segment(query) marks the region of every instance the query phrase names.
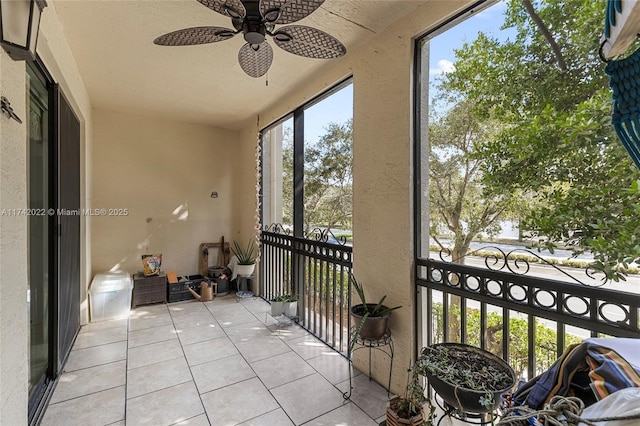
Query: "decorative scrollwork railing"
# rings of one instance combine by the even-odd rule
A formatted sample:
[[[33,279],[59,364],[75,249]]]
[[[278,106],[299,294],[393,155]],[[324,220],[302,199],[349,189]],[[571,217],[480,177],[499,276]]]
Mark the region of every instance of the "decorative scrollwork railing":
[[[343,235],[337,236],[328,228],[313,228],[306,236],[307,239],[311,239],[313,240],[327,243],[328,242],[345,246],[347,243],[347,238]]]
[[[419,292],[418,305],[425,307],[420,323],[427,345],[439,341],[460,341],[491,349],[509,361],[516,342],[525,338],[526,354],[520,356],[520,360],[511,359],[513,365],[522,364],[529,378],[540,372],[540,358],[547,356],[541,353],[540,341],[542,334],[550,330],[555,337],[544,344],[555,347],[555,357],[559,356],[569,342],[588,337],[607,336],[640,338],[639,314],[640,310],[640,294],[599,286],[587,285],[569,275],[570,282],[534,276],[529,273],[532,267],[526,259],[515,259],[511,252],[502,252],[498,258],[489,258],[477,263],[485,267],[473,266],[433,259],[417,259],[417,281]],[[526,337],[515,331],[516,324],[525,324]],[[544,268],[562,273],[562,269],[543,261]]]
[[[579,268],[572,268],[583,272],[586,280],[580,278],[575,274],[570,273],[565,269],[559,267],[548,259],[529,249],[519,248],[506,251],[499,247],[495,246],[486,246],[471,251],[459,258],[453,259],[451,251],[448,247],[443,247],[438,254],[439,259],[444,262],[463,263],[465,258],[478,257],[483,257],[485,267],[491,270],[508,272],[520,275],[527,275],[531,270],[531,263],[541,264],[551,268],[571,281],[586,286],[602,286],[611,281],[605,274],[588,266],[583,269]]]

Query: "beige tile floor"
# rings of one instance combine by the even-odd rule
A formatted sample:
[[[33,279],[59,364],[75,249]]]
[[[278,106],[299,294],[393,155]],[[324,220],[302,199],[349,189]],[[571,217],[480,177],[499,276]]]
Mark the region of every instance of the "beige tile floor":
[[[193,301],[137,307],[126,319],[93,323],[82,327],[44,416],[42,425],[114,425],[191,425],[252,425],[256,426],[325,425],[374,426],[383,421],[388,398],[385,389],[354,370],[352,399],[346,401],[342,396],[349,386],[349,364],[345,359],[295,324],[284,327],[275,324],[268,312],[269,304],[261,299],[238,299],[230,295],[205,303]]]

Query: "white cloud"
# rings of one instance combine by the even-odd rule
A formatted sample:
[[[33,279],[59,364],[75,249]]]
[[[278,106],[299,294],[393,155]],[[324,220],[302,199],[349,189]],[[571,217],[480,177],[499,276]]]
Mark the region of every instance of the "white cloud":
[[[444,59],[440,59],[437,63],[437,67],[430,70],[430,74],[445,74],[451,72],[455,70],[455,65],[451,61]]]

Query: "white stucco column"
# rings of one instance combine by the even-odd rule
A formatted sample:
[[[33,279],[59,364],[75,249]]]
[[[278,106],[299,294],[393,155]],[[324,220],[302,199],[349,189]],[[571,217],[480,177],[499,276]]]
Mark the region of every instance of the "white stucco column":
[[[414,330],[414,311],[412,265],[413,255],[412,196],[412,154],[413,150],[412,95],[412,73],[413,51],[411,39],[397,35],[393,37],[377,37],[375,41],[356,53],[360,56],[354,62],[354,94],[353,145],[354,203],[353,222],[354,244],[354,274],[364,285],[367,299],[374,303],[386,294],[385,306],[403,305],[402,309],[392,312],[390,327],[395,346],[394,369],[392,392],[399,392],[406,384],[406,372],[412,353]],[[376,353],[373,360],[373,376],[380,383],[386,383],[389,365],[388,357]],[[369,358],[360,350],[353,359],[355,367],[367,372]]]

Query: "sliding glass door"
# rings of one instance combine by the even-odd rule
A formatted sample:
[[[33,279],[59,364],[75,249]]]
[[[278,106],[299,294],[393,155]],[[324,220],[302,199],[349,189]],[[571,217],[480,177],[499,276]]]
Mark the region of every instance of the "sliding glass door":
[[[36,71],[27,66],[28,102],[28,195],[27,203],[30,213],[27,217],[28,229],[28,306],[30,321],[29,379],[30,413],[40,398],[51,375],[52,339],[50,292],[52,287],[51,256],[52,221],[46,211],[51,207],[51,160],[53,154],[50,133],[49,93],[45,84],[39,77]]]

